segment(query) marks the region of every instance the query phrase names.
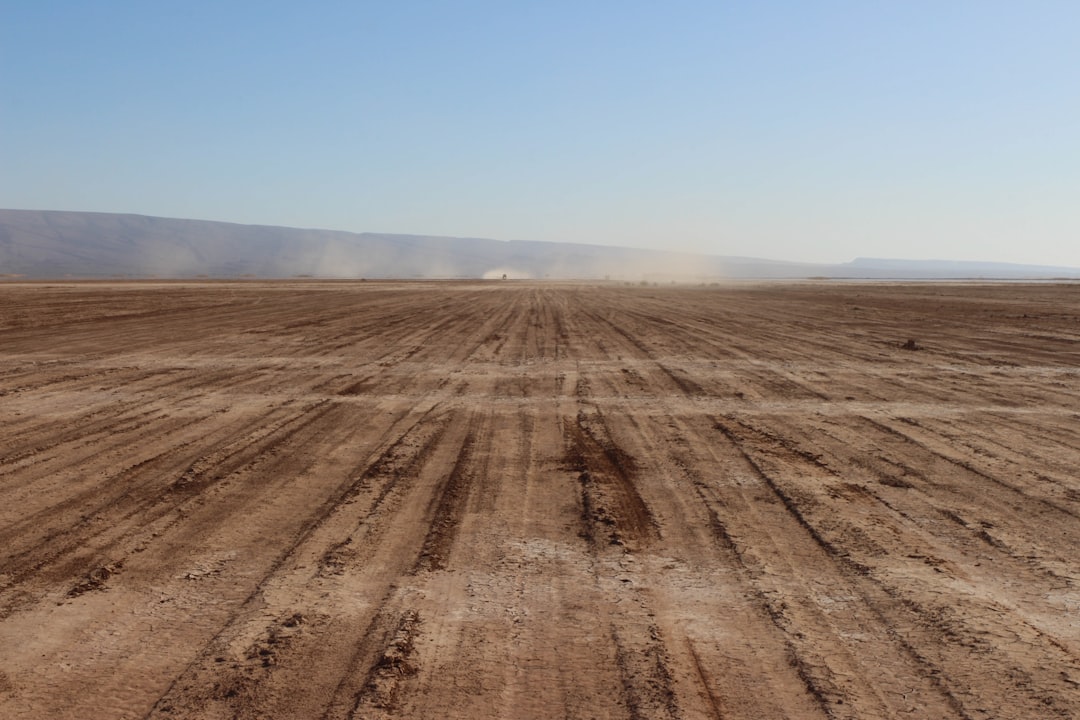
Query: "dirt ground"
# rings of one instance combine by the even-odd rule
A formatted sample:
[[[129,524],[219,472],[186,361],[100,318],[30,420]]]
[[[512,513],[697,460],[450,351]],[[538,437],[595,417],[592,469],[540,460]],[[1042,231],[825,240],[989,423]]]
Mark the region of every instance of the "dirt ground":
[[[524,283],[297,282],[0,284],[0,718],[21,718],[1064,718],[1080,714],[1080,285],[803,283],[696,288]]]

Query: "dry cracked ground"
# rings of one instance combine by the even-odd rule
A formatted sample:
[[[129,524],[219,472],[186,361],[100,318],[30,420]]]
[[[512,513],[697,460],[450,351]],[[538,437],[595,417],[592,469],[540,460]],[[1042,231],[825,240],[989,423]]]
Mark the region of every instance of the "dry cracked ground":
[[[4,283],[0,296],[0,718],[1070,718],[1080,715],[1080,285],[807,283],[694,288],[524,283],[296,283]]]

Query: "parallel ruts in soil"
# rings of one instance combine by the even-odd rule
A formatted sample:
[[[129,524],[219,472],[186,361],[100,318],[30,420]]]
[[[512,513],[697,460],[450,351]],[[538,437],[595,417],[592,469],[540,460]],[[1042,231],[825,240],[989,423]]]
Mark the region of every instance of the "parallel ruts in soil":
[[[1080,292],[1072,285],[804,284],[687,288],[502,282],[296,282],[1,284],[0,294],[0,717],[157,718],[543,718],[1068,718],[1080,715],[1080,574],[1074,551],[1080,544]]]

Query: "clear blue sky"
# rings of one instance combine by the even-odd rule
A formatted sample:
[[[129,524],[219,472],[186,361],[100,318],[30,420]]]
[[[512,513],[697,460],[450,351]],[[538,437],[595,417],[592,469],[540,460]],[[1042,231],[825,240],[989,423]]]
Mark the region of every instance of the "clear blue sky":
[[[827,262],[860,256],[990,260],[1080,266],[1080,2],[966,0],[670,2],[600,1],[201,2],[71,2],[0,0],[0,207],[122,212],[334,229],[600,243]]]

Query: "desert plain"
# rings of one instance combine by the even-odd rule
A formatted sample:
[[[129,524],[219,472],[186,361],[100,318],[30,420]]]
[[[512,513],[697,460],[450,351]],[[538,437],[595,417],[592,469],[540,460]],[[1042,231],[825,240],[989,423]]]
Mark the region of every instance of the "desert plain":
[[[1073,718],[1080,708],[1080,284],[803,282],[692,287],[523,282],[330,282],[326,281],[0,283],[0,718],[968,718]]]

